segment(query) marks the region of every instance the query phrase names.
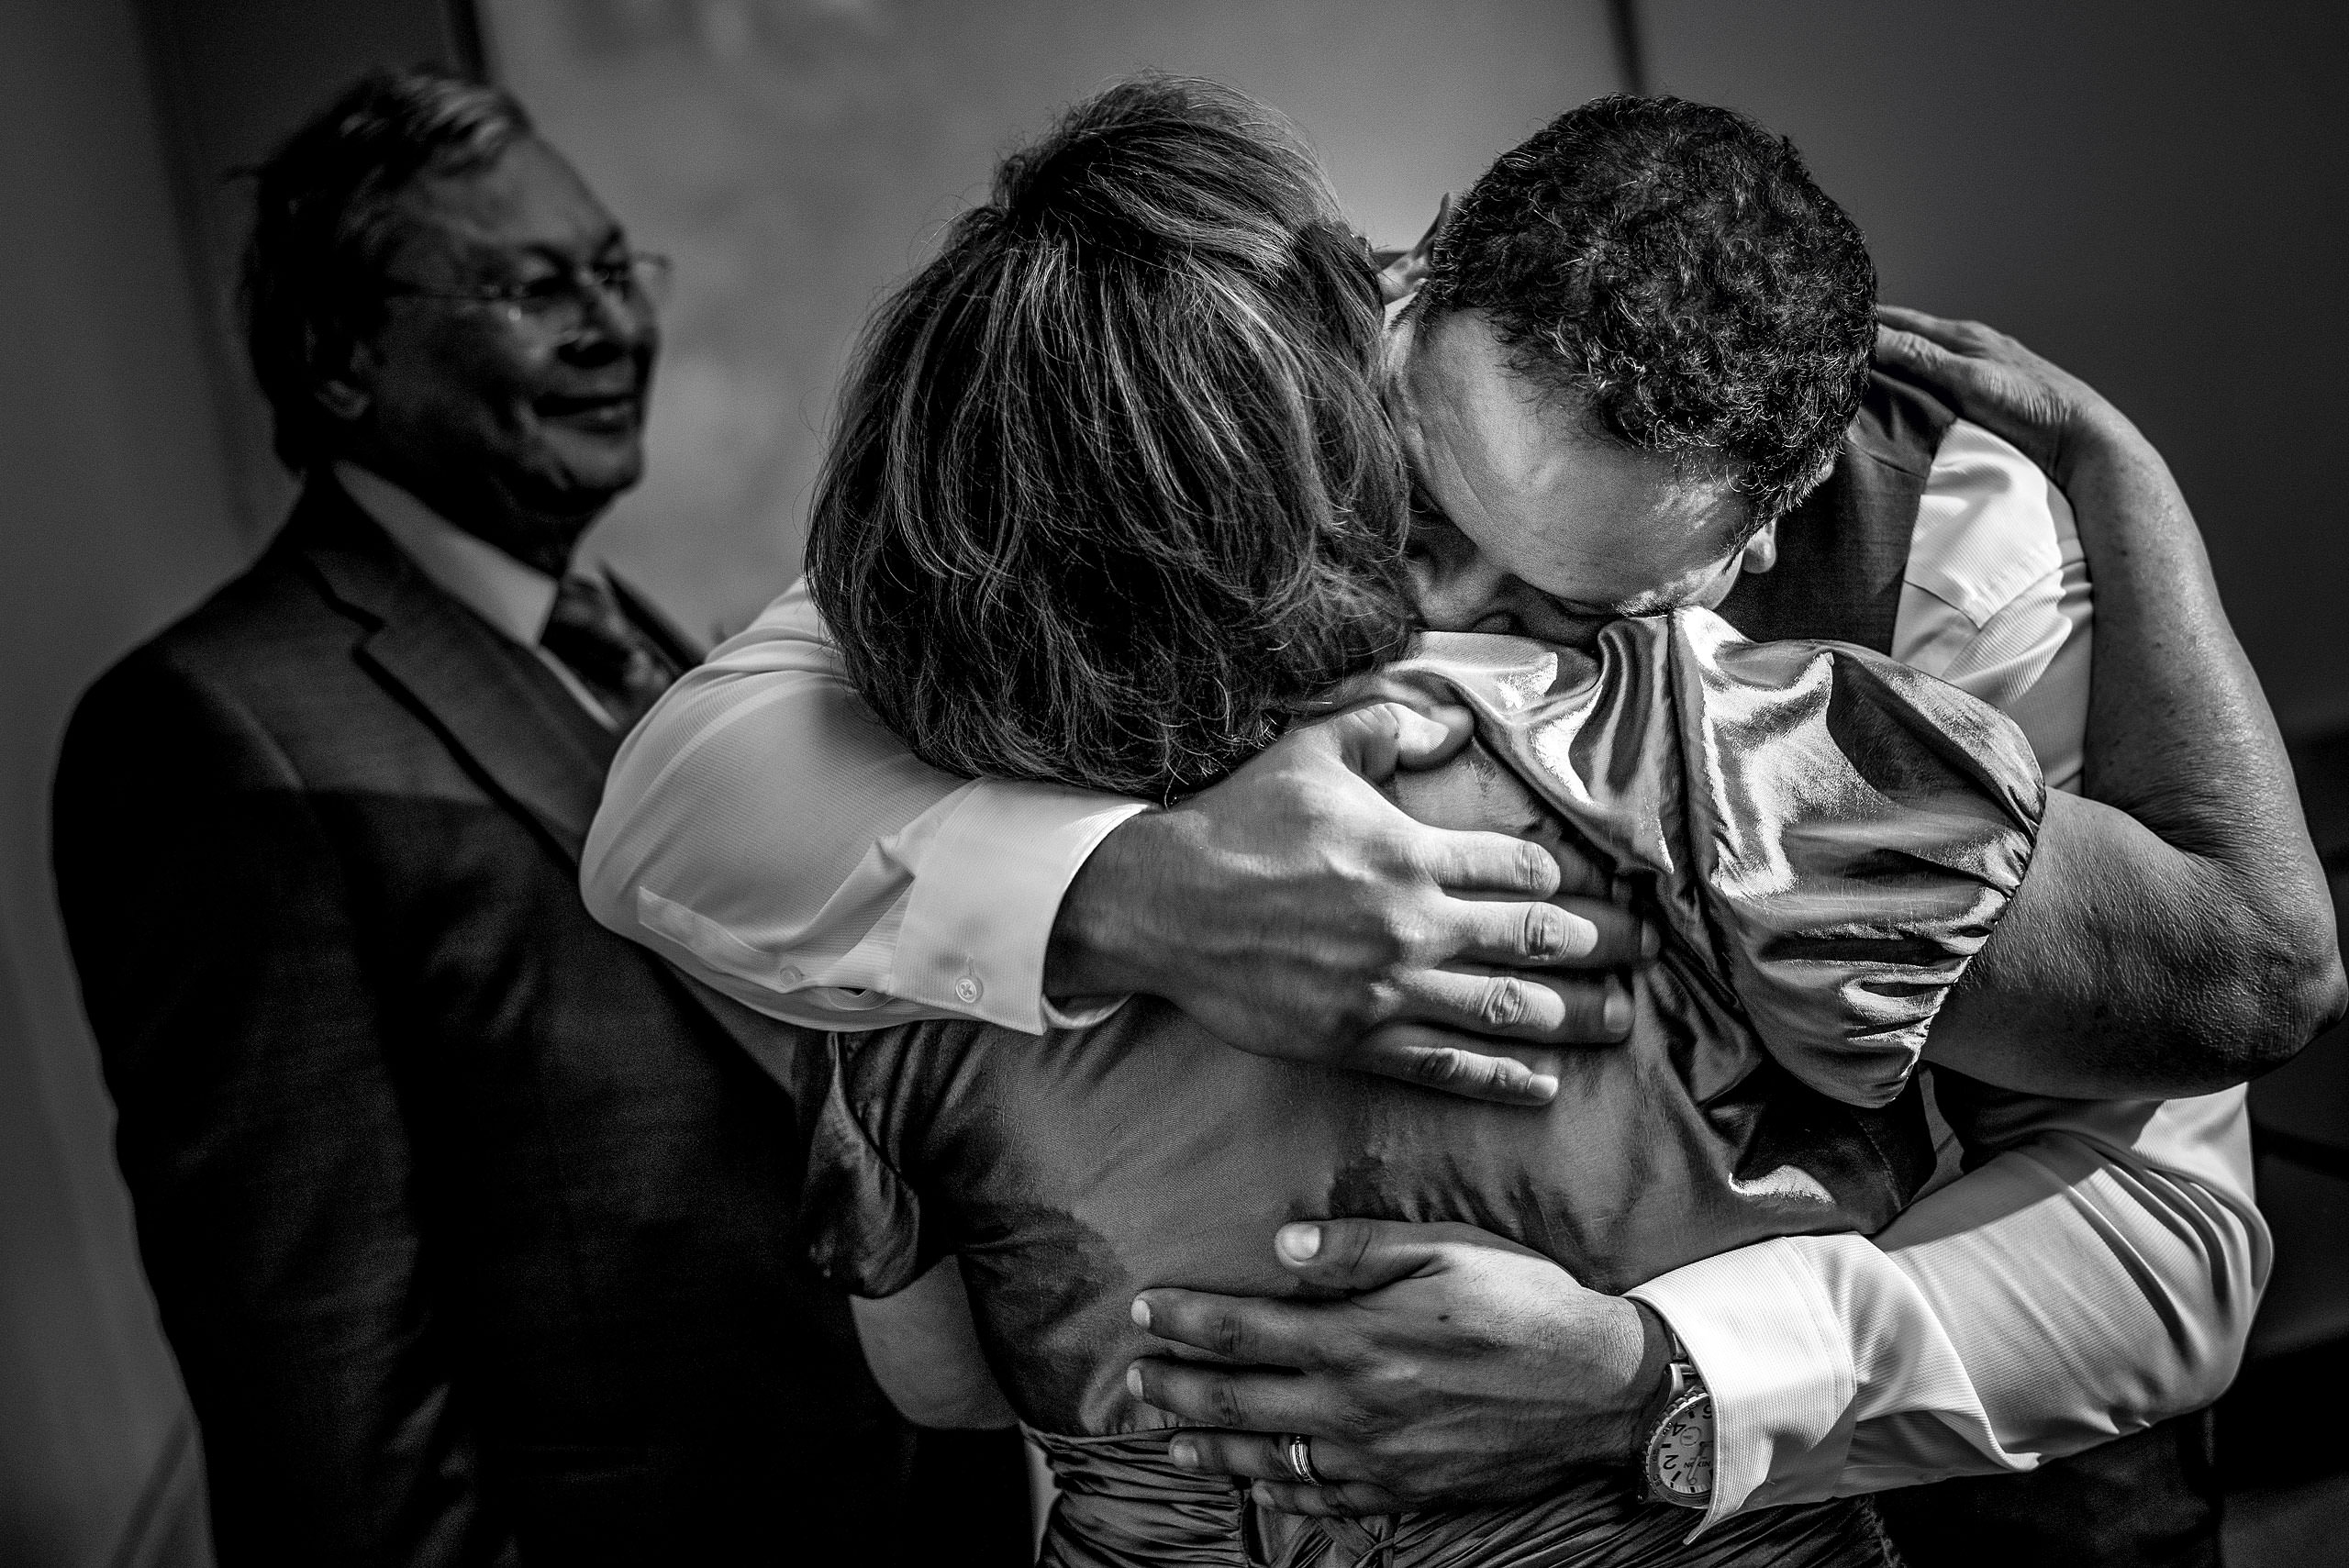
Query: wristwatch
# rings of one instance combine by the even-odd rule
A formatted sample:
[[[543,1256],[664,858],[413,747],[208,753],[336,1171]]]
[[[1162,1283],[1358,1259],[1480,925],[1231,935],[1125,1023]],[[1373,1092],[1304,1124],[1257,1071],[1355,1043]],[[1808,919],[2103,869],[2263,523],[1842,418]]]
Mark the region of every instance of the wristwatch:
[[[1715,1418],[1712,1400],[1701,1375],[1675,1333],[1672,1339],[1671,1384],[1660,1414],[1651,1429],[1644,1447],[1642,1469],[1646,1498],[1694,1509],[1709,1508],[1713,1492]]]

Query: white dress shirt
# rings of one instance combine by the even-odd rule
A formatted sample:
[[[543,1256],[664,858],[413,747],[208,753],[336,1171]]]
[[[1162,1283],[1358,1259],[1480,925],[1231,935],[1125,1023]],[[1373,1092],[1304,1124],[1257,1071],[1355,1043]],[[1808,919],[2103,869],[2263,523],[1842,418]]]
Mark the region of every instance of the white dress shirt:
[[[1925,1195],[1881,1235],[1781,1238],[1689,1265],[1638,1287],[1678,1331],[1715,1394],[1718,1436],[1713,1520],[1737,1510],[1962,1473],[2018,1470],[2210,1401],[2232,1375],[2268,1266],[2268,1236],[2254,1207],[2243,1090],[2192,1101],[2121,1105],[2001,1097],[1991,1106],[1950,1107],[1948,1124],[1976,1168]],[[1094,847],[1143,805],[1054,786],[956,779],[923,765],[871,716],[847,678],[800,584],[665,695],[621,749],[585,850],[582,887],[596,917],[758,1010],[818,1028],[854,1029],[965,1016],[1027,1031],[1104,1016],[1060,1011],[1041,993],[1045,949],[1063,891]],[[1946,436],[1931,473],[1909,561],[1892,653],[2003,708],[2024,728],[2052,784],[2076,786],[2086,720],[2091,614],[2087,572],[2067,503],[2016,449],[1964,422]]]
[[[345,460],[334,462],[333,475],[352,501],[383,528],[428,578],[495,629],[533,652],[553,673],[584,708],[607,729],[618,729],[617,718],[566,665],[540,644],[561,589],[557,580],[448,521],[408,491],[364,467]]]

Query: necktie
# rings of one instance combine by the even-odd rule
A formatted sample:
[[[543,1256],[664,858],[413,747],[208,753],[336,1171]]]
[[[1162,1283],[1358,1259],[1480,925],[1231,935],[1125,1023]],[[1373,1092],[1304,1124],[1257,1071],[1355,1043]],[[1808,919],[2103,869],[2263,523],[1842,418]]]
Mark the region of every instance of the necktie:
[[[569,668],[611,713],[622,730],[630,729],[681,673],[628,617],[609,588],[602,580],[576,574],[564,577],[541,637],[541,646]]]

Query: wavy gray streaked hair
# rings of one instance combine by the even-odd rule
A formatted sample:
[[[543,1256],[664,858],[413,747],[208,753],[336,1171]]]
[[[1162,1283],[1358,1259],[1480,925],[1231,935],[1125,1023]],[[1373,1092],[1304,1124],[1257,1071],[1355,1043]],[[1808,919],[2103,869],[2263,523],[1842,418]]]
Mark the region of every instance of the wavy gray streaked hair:
[[[956,218],[940,254],[882,304],[862,339],[816,500],[807,559],[809,586],[856,683],[879,717],[930,764],[958,774],[1051,781],[1165,799],[1215,781],[1270,740],[1326,686],[1399,652],[1410,625],[1403,558],[1408,490],[1402,458],[1370,378],[1384,323],[1373,272],[1308,151],[1264,108],[1211,83],[1151,76],[1124,83],[1070,110],[1042,139],[1004,161],[990,202]]]

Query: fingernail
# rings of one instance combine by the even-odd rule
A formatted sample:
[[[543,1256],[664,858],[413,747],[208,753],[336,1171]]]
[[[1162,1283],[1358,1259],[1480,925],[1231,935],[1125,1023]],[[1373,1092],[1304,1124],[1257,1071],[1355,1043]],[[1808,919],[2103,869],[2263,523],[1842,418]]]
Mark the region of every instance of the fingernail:
[[[1632,1020],[1633,1009],[1631,998],[1620,993],[1613,993],[1609,995],[1604,1005],[1602,1017],[1604,1027],[1612,1033],[1619,1034],[1628,1031]]]
[[[1643,958],[1653,958],[1661,951],[1662,940],[1659,930],[1653,925],[1642,924],[1641,938],[1641,953]]]
[[[1300,1223],[1283,1226],[1276,1235],[1276,1245],[1280,1252],[1292,1262],[1308,1262],[1318,1255],[1321,1243],[1321,1232],[1319,1224]]]
[[[1139,1365],[1135,1364],[1129,1367],[1126,1378],[1126,1385],[1130,1394],[1137,1399],[1145,1398],[1142,1376]]]
[[[1554,1075],[1547,1074],[1537,1074],[1529,1079],[1527,1086],[1530,1097],[1536,1103],[1546,1104],[1555,1097],[1560,1089],[1560,1079]]]
[[[1598,944],[1598,933],[1595,923],[1570,913],[1563,912],[1563,931],[1561,944],[1561,956],[1567,958],[1582,957],[1592,951]]]
[[[1137,1297],[1133,1301],[1130,1307],[1130,1317],[1136,1326],[1146,1330],[1150,1329],[1152,1318],[1151,1310],[1148,1304],[1144,1299]]]
[[[1200,1458],[1197,1445],[1192,1440],[1178,1437],[1170,1443],[1169,1453],[1173,1462],[1181,1468],[1195,1469],[1199,1467]]]

